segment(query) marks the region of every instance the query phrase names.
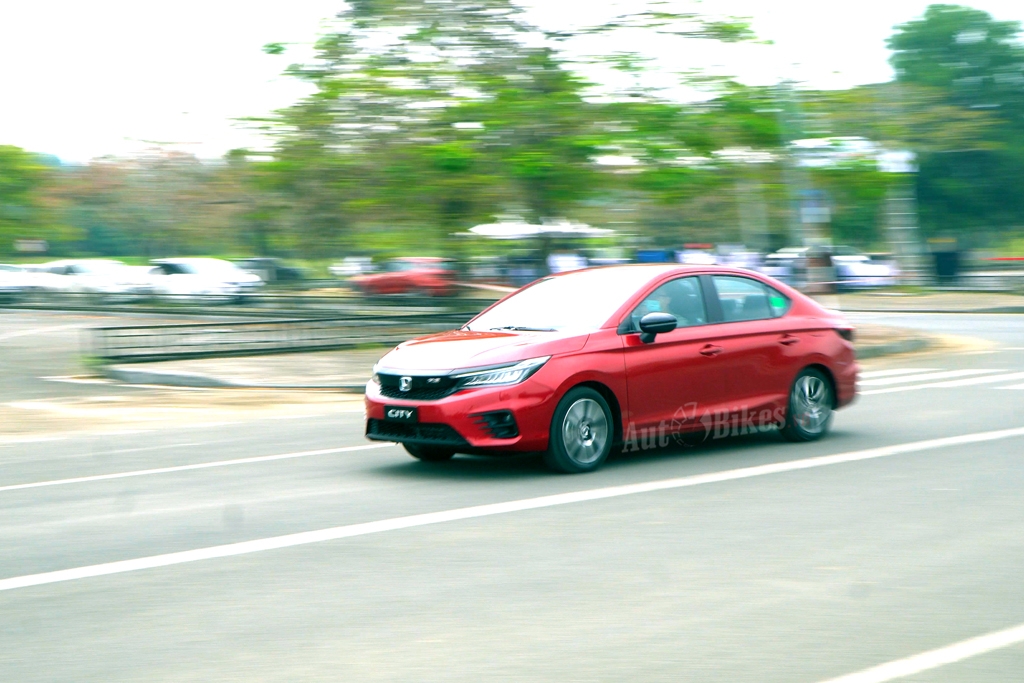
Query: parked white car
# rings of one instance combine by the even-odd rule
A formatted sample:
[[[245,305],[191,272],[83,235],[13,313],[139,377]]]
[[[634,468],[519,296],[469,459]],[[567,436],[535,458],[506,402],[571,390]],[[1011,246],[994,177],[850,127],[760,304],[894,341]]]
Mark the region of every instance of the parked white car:
[[[120,261],[107,259],[66,259],[33,266],[35,291],[47,293],[84,294],[96,295],[105,298],[135,298],[147,294],[148,284],[140,279],[137,273]]]
[[[19,298],[32,290],[33,279],[31,274],[21,267],[7,264],[0,264],[0,300],[10,301]]]
[[[328,268],[329,272],[334,276],[340,278],[345,278],[372,273],[375,270],[373,262],[371,257],[363,256],[348,256]]]
[[[149,275],[153,294],[186,298],[233,299],[258,290],[265,282],[258,276],[243,270],[231,262],[214,258],[174,258],[153,260]]]
[[[836,254],[831,257],[835,267],[839,288],[846,290],[893,286],[898,284],[899,270],[894,261],[877,261],[865,254]]]

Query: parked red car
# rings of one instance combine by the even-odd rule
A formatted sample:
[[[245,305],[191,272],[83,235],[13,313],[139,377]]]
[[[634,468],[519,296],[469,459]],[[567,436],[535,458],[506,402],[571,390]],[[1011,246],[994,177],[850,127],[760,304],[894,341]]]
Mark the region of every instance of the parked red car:
[[[854,401],[858,369],[852,344],[853,330],[844,318],[782,283],[749,271],[719,267],[651,264],[595,268],[544,278],[515,292],[477,316],[461,329],[404,342],[381,359],[365,391],[368,439],[401,442],[412,456],[427,461],[444,461],[459,453],[543,452],[552,470],[583,473],[600,467],[615,446],[630,451],[723,436],[780,429],[792,441],[810,441],[827,433],[835,409]]]
[[[365,294],[420,294],[428,296],[448,296],[453,294],[455,290],[452,260],[432,257],[403,257],[389,260],[383,272],[356,276],[349,279],[352,286]]]

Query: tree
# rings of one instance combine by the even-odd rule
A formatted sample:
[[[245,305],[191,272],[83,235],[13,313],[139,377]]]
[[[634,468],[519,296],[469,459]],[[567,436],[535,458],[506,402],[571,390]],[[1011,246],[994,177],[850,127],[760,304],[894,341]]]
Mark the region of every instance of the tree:
[[[709,40],[743,40],[751,35],[743,22],[707,19],[692,13],[673,13],[645,5],[608,23],[563,33],[544,32],[526,22],[522,10],[507,0],[355,0],[339,16],[334,30],[319,40],[316,61],[291,67],[288,72],[313,86],[314,93],[264,123],[276,140],[275,160],[283,164],[296,210],[291,219],[302,232],[317,224],[302,207],[321,197],[335,223],[317,239],[345,240],[368,223],[437,225],[437,232],[421,230],[424,242],[508,212],[533,220],[572,215],[603,190],[636,191],[631,180],[605,171],[593,159],[621,142],[636,150],[647,143],[622,133],[618,118],[672,120],[671,129],[686,129],[686,136],[702,150],[709,139],[679,105],[668,105],[654,94],[617,93],[612,102],[592,100],[591,85],[583,80],[562,46],[577,36],[636,29]],[[694,177],[665,163],[665,182],[690,181]],[[654,133],[655,120],[637,126]],[[281,45],[267,46],[268,53],[281,53]],[[599,54],[594,62],[613,58]]]
[[[12,251],[15,239],[34,239],[57,240],[69,238],[70,232],[60,220],[60,199],[56,192],[55,177],[58,169],[45,163],[41,157],[14,146],[0,145],[0,253]]]
[[[943,91],[950,103],[969,108],[991,108],[1018,127],[1024,125],[1024,48],[1018,40],[1022,25],[1015,21],[998,22],[985,12],[961,6],[940,4],[930,6],[923,17],[898,26],[887,44],[893,52],[891,63],[896,70],[899,82],[929,87]]]
[[[932,5],[921,19],[901,24],[889,41],[893,65],[897,71],[897,86],[924,89],[938,104],[931,112],[946,111],[949,120],[961,126],[939,124],[939,134],[913,145],[919,154],[918,194],[923,225],[933,232],[968,232],[969,241],[986,241],[1009,226],[1024,224],[1024,198],[1019,191],[1024,181],[1024,47],[1018,39],[1021,29],[1020,22],[999,22],[983,11],[955,5]],[[968,133],[962,137],[950,136],[949,132]]]

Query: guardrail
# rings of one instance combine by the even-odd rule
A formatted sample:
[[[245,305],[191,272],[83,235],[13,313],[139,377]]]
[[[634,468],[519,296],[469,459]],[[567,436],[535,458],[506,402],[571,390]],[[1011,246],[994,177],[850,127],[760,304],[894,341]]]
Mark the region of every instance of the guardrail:
[[[229,301],[217,296],[185,296],[167,295],[136,297],[64,292],[60,293],[33,293],[7,296],[0,306],[7,308],[91,312],[162,314],[176,315],[231,317],[321,317],[330,318],[354,315],[414,315],[428,313],[476,313],[503,294],[483,292],[477,297],[431,297],[398,295],[384,296],[336,296],[275,292],[248,294]]]
[[[103,363],[131,363],[192,358],[234,356],[338,349],[367,344],[395,344],[415,336],[457,328],[470,319],[473,314],[451,313],[422,316],[411,315],[382,321],[361,317],[241,322],[98,327],[92,329],[91,355]]]

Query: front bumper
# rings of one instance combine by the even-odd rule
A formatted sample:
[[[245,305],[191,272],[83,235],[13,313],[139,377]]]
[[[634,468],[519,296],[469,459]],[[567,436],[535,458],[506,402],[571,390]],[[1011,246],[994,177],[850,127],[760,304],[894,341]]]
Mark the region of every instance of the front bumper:
[[[372,381],[366,385],[365,404],[367,421],[366,438],[374,440],[430,445],[468,451],[491,451],[534,452],[546,449],[550,424],[555,405],[555,388],[538,379],[540,372],[519,385],[467,389],[437,400],[404,400],[382,396],[379,385]],[[510,438],[496,438],[483,415],[508,410],[515,420],[517,435]],[[416,407],[418,420],[411,423],[385,420],[385,407]]]

